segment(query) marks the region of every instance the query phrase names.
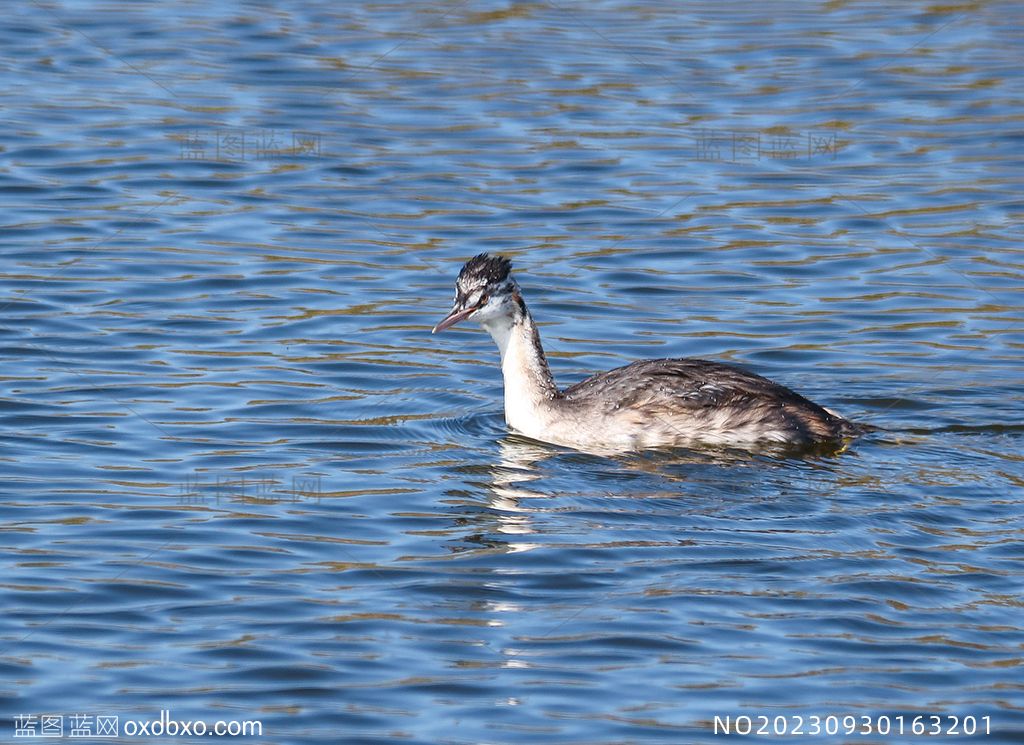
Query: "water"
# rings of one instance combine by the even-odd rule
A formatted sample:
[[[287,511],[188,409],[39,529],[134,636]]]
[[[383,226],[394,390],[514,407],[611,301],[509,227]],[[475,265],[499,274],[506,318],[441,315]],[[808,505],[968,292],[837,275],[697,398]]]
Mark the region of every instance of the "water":
[[[670,3],[137,3],[49,1],[11,6],[3,30],[2,252],[3,600],[0,634],[4,740],[13,737],[18,715],[64,714],[118,715],[120,728],[135,720],[260,720],[264,743],[711,743],[714,716],[988,715],[995,743],[1024,738],[1022,583],[1024,488],[1021,358],[1022,17],[1015,4],[797,3],[752,8]],[[744,364],[879,430],[834,457],[688,451],[599,458],[516,439],[503,427],[497,354],[487,336],[470,326],[431,338],[429,328],[446,313],[460,261],[482,250],[511,255],[562,385],[639,357],[702,356]],[[852,734],[848,742],[907,741]]]

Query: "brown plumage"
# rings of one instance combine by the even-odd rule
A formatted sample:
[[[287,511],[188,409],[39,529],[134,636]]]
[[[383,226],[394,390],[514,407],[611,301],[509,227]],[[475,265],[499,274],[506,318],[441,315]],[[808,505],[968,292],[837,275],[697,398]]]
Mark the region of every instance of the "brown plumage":
[[[736,366],[702,359],[675,358],[643,360],[593,376],[566,389],[560,396],[571,404],[613,416],[617,411],[634,411],[639,421],[664,420],[660,424],[685,430],[687,437],[699,440],[701,431],[720,430],[732,431],[761,430],[762,436],[753,438],[800,444],[807,444],[853,436],[856,431],[854,425],[788,388]]]

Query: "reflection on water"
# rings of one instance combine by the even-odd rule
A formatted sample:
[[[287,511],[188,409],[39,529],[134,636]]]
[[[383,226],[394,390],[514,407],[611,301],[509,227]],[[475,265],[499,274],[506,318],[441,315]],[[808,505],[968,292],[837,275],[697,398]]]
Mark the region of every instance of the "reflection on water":
[[[710,4],[346,4],[88,3],[17,3],[0,35],[6,78],[0,183],[2,314],[3,615],[0,619],[0,738],[11,739],[14,713],[113,713],[125,718],[261,719],[265,742],[711,742],[714,715],[951,713],[993,718],[993,742],[1015,741],[1024,733],[1020,606],[1024,461],[1021,457],[1020,36],[1017,6],[843,3],[747,9]],[[485,249],[513,257],[561,385],[642,357],[696,356],[740,363],[875,428],[841,453],[678,451],[603,457],[528,442],[505,431],[497,354],[486,335],[472,327],[431,338],[462,260]]]

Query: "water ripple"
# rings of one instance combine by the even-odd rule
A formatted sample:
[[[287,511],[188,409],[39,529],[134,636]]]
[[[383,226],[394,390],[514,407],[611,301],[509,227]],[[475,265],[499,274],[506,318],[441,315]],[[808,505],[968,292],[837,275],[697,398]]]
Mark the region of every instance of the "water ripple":
[[[0,31],[6,70],[0,328],[4,476],[0,696],[9,714],[107,712],[129,719],[261,719],[266,742],[446,742],[711,742],[714,716],[942,713],[992,717],[993,741],[1010,742],[1024,733],[1020,609],[1024,470],[1019,379],[1021,260],[1019,10],[1004,2],[969,6],[841,4],[755,8],[637,3],[411,6],[285,1],[266,7],[187,2],[174,8],[122,3],[25,4]],[[448,307],[459,262],[482,250],[512,256],[561,385],[639,357],[702,356],[744,364],[876,428],[841,453],[656,452],[606,458],[563,450],[507,433],[496,349],[477,329],[429,335]]]

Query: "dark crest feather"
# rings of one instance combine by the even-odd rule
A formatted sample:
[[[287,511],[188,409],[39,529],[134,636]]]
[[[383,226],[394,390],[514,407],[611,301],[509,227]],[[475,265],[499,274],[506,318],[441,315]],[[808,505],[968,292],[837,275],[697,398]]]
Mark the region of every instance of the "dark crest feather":
[[[460,285],[480,284],[487,285],[503,282],[508,279],[511,269],[511,261],[503,256],[492,256],[486,253],[481,253],[466,262],[460,272],[458,280]]]

